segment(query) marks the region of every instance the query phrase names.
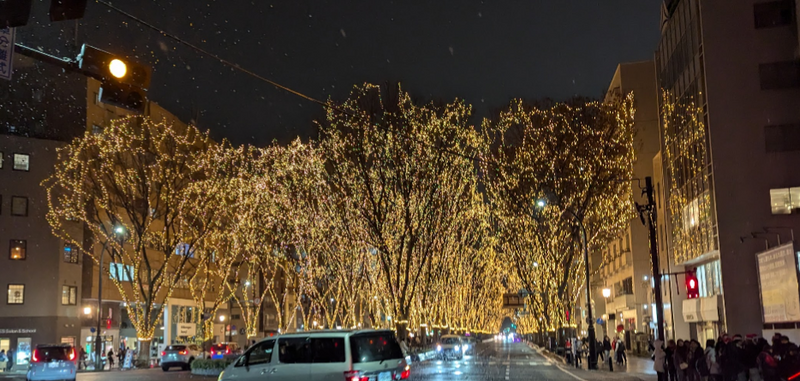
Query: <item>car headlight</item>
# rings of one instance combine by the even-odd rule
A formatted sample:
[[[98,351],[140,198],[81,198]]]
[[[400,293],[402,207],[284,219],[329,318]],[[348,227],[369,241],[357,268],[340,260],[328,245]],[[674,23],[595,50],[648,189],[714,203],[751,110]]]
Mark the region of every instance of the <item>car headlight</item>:
[[[454,349],[456,350],[454,351],[458,351],[460,349],[459,345],[455,345]]]
[[[468,344],[465,344],[463,347],[464,352],[465,351],[468,350]]]
[[[441,345],[437,345],[436,348],[437,351],[442,351],[442,349]]]
[[[224,370],[223,370],[218,377],[218,381],[222,381],[223,379],[224,374]]]

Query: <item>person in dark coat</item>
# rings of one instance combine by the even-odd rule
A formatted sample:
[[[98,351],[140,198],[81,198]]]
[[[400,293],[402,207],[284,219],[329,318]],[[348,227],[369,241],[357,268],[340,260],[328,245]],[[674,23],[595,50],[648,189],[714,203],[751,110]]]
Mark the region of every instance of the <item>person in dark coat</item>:
[[[800,360],[798,357],[798,346],[794,344],[790,343],[786,346],[784,354],[778,362],[778,368],[780,376],[784,378],[784,379],[788,379],[793,376],[800,372]]]
[[[770,345],[766,345],[763,349],[761,353],[759,354],[757,362],[758,362],[762,377],[763,381],[779,381],[780,379],[778,368],[778,364],[777,360],[773,357],[772,352],[772,348]]]
[[[745,366],[742,363],[742,358],[744,350],[744,344],[741,335],[736,334],[732,340],[723,347],[723,351],[720,357],[725,381],[726,380],[746,380],[747,378]]]
[[[613,372],[613,361],[611,356],[612,352],[612,347],[611,342],[608,336],[605,336],[603,342],[603,349],[605,358],[609,365],[609,370]]]
[[[666,355],[665,361],[666,373],[667,371],[669,381],[677,381],[677,370],[674,358],[675,351],[677,346],[675,340],[669,340],[666,347],[665,351]]]
[[[742,351],[740,360],[747,373],[748,373],[751,380],[758,380],[758,368],[757,359],[764,345],[758,346],[756,335],[752,334],[748,334],[745,339],[743,351]]]
[[[679,339],[677,342],[676,347],[674,351],[673,358],[675,364],[678,381],[682,381],[686,380],[686,371],[689,367],[688,348],[684,341]]]

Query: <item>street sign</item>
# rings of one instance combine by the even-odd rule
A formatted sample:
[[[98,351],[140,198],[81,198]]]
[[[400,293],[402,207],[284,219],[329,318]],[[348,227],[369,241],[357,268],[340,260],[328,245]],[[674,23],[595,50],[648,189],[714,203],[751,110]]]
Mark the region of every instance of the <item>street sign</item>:
[[[13,58],[15,39],[15,28],[5,28],[0,30],[0,78],[7,80],[11,80],[13,68]]]
[[[92,327],[91,326],[90,331],[91,333],[95,333],[96,332],[96,328]]]
[[[601,325],[604,323],[603,319],[601,318],[597,318],[596,323],[596,324]]]
[[[177,326],[178,332],[178,336],[180,336],[191,337],[196,335],[196,324],[194,323],[178,323]]]

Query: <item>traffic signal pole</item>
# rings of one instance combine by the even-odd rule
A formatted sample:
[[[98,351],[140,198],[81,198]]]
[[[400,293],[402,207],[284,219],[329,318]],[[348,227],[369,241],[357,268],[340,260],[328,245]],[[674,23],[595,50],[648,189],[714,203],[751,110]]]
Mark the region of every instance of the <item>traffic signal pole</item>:
[[[664,313],[663,296],[661,288],[662,278],[660,271],[660,266],[656,230],[657,211],[654,199],[654,192],[651,177],[645,177],[645,187],[644,192],[646,195],[648,203],[645,205],[637,205],[637,209],[643,222],[648,228],[649,241],[652,269],[652,275],[656,305],[656,321],[657,339],[665,341],[664,328]]]

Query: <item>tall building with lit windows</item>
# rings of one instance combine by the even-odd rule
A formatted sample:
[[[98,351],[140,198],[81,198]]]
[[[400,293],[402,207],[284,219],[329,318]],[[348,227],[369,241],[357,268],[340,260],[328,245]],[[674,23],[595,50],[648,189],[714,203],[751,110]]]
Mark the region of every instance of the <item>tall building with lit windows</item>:
[[[666,0],[662,12],[662,36],[655,54],[657,82],[660,89],[660,161],[662,181],[657,184],[664,219],[659,218],[659,238],[664,242],[662,268],[673,275],[664,278],[664,287],[685,297],[685,271],[695,271],[699,285],[699,298],[680,300],[673,312],[674,325],[688,324],[688,336],[701,340],[718,337],[722,332],[767,334],[775,329],[787,333],[800,327],[800,321],[785,321],[778,325],[763,322],[756,259],[757,253],[792,240],[794,230],[800,233],[800,219],[797,215],[800,198],[794,199],[792,189],[800,185],[800,70],[796,0]]]
[[[653,336],[653,309],[648,297],[651,291],[651,272],[648,231],[638,217],[633,217],[618,238],[608,243],[602,252],[594,253],[593,262],[597,268],[592,284],[592,293],[598,316],[603,323],[596,327],[599,336],[620,337],[632,352],[644,353],[648,352],[648,342]],[[632,176],[642,182],[632,182],[633,199],[640,204],[645,202],[638,187],[644,184],[644,178],[653,176],[652,158],[658,152],[659,138],[658,107],[654,64],[653,60],[619,64],[612,79],[604,101],[612,101],[633,92],[635,109],[634,124],[635,135],[633,144],[635,157]]]

